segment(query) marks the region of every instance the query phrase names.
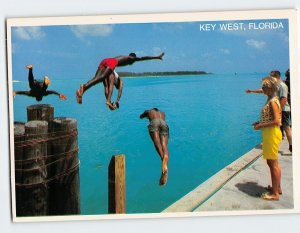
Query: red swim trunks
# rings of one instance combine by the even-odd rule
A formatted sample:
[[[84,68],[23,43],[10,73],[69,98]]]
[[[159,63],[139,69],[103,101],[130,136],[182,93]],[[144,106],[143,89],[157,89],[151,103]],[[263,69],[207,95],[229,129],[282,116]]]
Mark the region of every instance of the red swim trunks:
[[[118,60],[114,58],[109,58],[102,60],[100,64],[99,65],[100,70],[102,70],[106,68],[107,67],[108,67],[112,70],[114,70],[118,63]]]

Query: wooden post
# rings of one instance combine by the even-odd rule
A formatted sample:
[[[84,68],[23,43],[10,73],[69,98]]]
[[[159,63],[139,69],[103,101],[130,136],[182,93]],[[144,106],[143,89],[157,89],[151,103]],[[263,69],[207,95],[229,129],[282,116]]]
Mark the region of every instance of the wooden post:
[[[48,157],[47,161],[48,165],[49,195],[49,215],[69,215],[80,214],[80,188],[79,167],[78,150],[77,121],[74,119],[61,117],[55,119],[49,123],[49,133],[51,133],[52,140],[49,141],[48,146]]]
[[[46,121],[48,122],[53,120],[54,116],[54,109],[51,105],[47,104],[35,104],[37,105],[32,105],[27,107],[27,117],[28,121],[38,120],[42,121]]]
[[[15,142],[15,147],[23,147],[23,151],[19,148],[16,152],[22,151],[23,155],[17,155],[14,157],[18,158],[22,157],[22,164],[21,168],[18,166],[15,171],[18,182],[15,183],[16,187],[16,208],[17,216],[42,216],[47,215],[47,201],[48,197],[47,192],[47,188],[44,182],[47,176],[47,170],[46,170],[44,158],[47,153],[47,143],[48,123],[44,121],[30,121],[25,124],[25,141]]]
[[[113,156],[110,162],[108,172],[108,212],[111,213],[121,214],[126,212],[126,201],[125,172],[125,155],[116,155],[114,156]]]
[[[22,173],[23,165],[23,143],[25,139],[25,123],[23,122],[14,122],[14,143],[15,141],[14,150],[14,154],[15,170],[18,172],[15,172],[15,182],[18,183],[22,183],[23,181],[23,171]]]
[[[15,141],[15,165],[16,207],[17,216],[71,215],[76,214],[80,214],[80,190],[79,169],[77,120],[63,117],[54,119],[54,109],[51,105],[39,104],[27,107],[27,115],[29,122],[25,123],[15,123],[14,127]]]

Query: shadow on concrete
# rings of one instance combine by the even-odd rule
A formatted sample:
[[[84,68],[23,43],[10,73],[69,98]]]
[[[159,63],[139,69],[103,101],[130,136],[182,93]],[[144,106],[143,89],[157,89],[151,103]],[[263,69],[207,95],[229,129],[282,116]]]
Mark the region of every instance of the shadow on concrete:
[[[255,149],[262,149],[262,144],[259,144],[255,146]]]
[[[262,193],[266,192],[266,188],[260,185],[259,186],[257,182],[248,182],[244,183],[237,183],[235,186],[241,191],[245,193],[250,196],[255,197],[260,197]]]

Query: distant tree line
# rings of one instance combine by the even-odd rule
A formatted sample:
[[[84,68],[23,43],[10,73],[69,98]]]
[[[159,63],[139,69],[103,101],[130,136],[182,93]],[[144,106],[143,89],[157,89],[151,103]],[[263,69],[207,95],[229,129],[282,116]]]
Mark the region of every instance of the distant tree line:
[[[168,71],[166,72],[143,72],[139,73],[131,72],[118,72],[118,74],[122,77],[129,77],[146,76],[159,76],[182,75],[199,75],[208,74],[207,72],[203,71]]]

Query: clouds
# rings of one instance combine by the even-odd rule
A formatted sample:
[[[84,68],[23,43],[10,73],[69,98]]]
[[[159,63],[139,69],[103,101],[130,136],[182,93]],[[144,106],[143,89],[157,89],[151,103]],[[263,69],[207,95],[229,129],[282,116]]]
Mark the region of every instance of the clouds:
[[[266,45],[266,42],[264,41],[260,41],[253,39],[248,39],[247,41],[246,39],[246,44],[251,47],[259,50],[264,49]]]
[[[231,53],[229,49],[221,48],[220,51],[222,54],[226,54],[227,55],[231,54]]]
[[[91,36],[96,37],[98,36],[103,37],[109,36],[113,31],[113,25],[79,25],[77,26],[71,26],[71,30],[75,35],[77,38],[81,38],[81,39],[87,36]]]
[[[43,39],[46,35],[42,30],[42,28],[40,27],[18,27],[14,29],[13,32],[16,37],[22,40],[39,40]]]
[[[125,68],[134,72],[143,71],[193,70],[202,69],[214,72],[248,71],[247,65],[254,70],[269,70],[271,66],[268,62],[272,54],[282,54],[276,61],[276,67],[287,67],[289,60],[289,43],[288,22],[286,22],[284,28],[279,30],[244,30],[220,32],[216,30],[212,31],[199,32],[199,22],[169,23],[151,23],[95,24],[90,24],[47,26],[36,27],[30,26],[12,27],[12,52],[19,60],[15,59],[17,64],[22,60],[26,63],[26,59],[56,63],[66,63],[72,65],[79,63],[86,67],[92,67],[101,58],[134,52],[139,56],[156,56],[165,51],[164,62],[149,62]],[[214,22],[220,24],[224,22]],[[261,22],[256,20],[252,22]]]

